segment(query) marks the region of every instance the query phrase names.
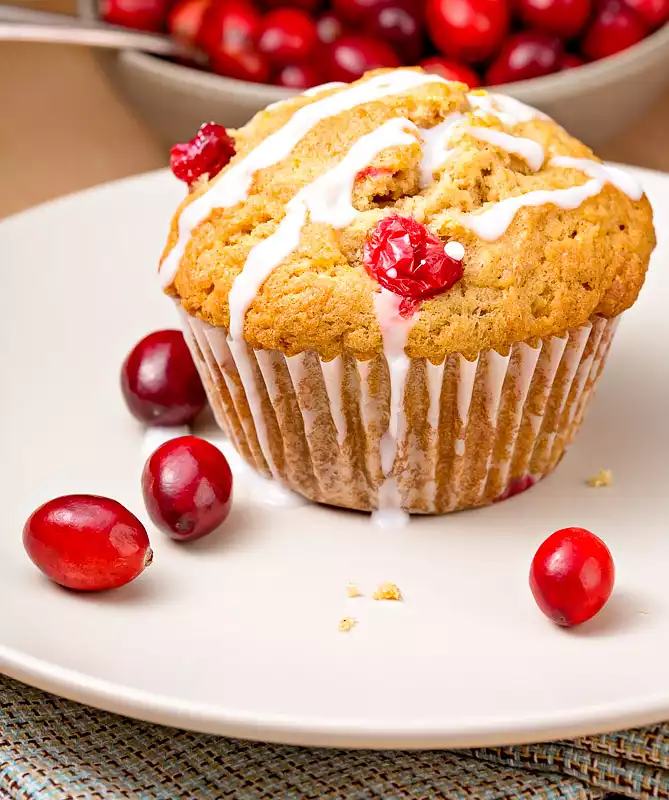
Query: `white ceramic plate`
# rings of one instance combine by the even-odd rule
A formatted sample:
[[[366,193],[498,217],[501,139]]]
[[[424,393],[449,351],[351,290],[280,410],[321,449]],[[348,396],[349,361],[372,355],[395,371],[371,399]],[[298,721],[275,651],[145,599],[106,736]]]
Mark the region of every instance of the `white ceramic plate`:
[[[138,581],[116,592],[83,596],[63,590],[45,580],[24,555],[20,538],[24,521],[36,505],[61,493],[90,492],[113,496],[142,516],[139,475],[149,441],[124,408],[118,386],[119,367],[127,351],[146,331],[177,324],[171,304],[162,297],[154,274],[170,216],[183,192],[167,173],[157,173],[99,188],[33,210],[0,225],[3,308],[0,324],[2,363],[1,420],[0,671],[36,686],[79,701],[146,720],[226,735],[302,744],[377,747],[445,747],[511,743],[568,736],[669,719],[669,491],[669,384],[665,343],[669,337],[668,237],[660,246],[643,297],[624,320],[593,411],[576,444],[555,474],[531,491],[491,508],[439,518],[417,518],[403,531],[376,530],[365,515],[312,506],[271,508],[258,484],[238,473],[235,507],[224,532],[188,546],[175,544],[149,527],[156,562]],[[527,573],[534,550],[551,531],[567,525],[586,526],[605,538],[613,552],[619,577],[613,598],[598,618],[571,632],[552,626],[538,611],[528,590]],[[669,216],[669,177],[642,171],[641,176],[661,221]],[[405,602],[374,602],[370,594],[383,580],[398,583]],[[601,467],[613,469],[615,486],[594,491],[584,481]],[[353,615],[359,624],[347,634],[338,632],[339,619]],[[348,599],[347,581],[355,579],[365,596]]]

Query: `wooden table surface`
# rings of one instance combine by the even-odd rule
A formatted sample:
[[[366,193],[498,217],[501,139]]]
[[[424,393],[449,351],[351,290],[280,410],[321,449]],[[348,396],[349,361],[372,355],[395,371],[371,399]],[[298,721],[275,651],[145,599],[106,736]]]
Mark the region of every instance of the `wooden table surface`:
[[[158,168],[166,164],[166,153],[148,127],[136,118],[107,81],[90,50],[79,47],[40,44],[0,43],[0,218],[45,200],[102,182]],[[601,157],[669,171],[669,147],[666,143],[669,126],[669,95],[668,91],[654,108],[598,153]],[[72,0],[38,0],[38,6],[47,10],[72,11]]]

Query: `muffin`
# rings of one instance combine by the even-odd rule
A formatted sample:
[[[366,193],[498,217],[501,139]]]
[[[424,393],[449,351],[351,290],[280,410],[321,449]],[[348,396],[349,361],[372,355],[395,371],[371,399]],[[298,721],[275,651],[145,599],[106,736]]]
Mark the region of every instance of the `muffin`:
[[[620,314],[636,301],[655,242],[650,204],[635,181],[621,170],[601,164],[585,146],[544,115],[510,98],[486,93],[412,69],[374,71],[352,85],[327,85],[270,107],[233,134],[236,154],[217,176],[196,181],[175,216],[160,271],[165,291],[178,302],[188,340],[219,423],[240,454],[255,470],[314,501],[352,509],[433,514],[486,505],[530,486],[553,470],[581,424],[607,356]]]

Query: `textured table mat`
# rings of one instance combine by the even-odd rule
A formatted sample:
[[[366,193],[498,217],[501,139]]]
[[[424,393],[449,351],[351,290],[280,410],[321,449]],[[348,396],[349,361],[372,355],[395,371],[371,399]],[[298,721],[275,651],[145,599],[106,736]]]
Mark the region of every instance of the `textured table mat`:
[[[572,741],[530,746],[463,751],[382,752],[312,749],[251,743],[203,735],[138,722],[63,700],[0,676],[0,799],[5,800],[103,800],[113,799],[154,800],[229,798],[284,798],[288,800],[393,798],[447,798],[455,800],[502,800],[509,797],[537,800],[598,800],[610,792],[634,798],[669,798],[669,724]]]

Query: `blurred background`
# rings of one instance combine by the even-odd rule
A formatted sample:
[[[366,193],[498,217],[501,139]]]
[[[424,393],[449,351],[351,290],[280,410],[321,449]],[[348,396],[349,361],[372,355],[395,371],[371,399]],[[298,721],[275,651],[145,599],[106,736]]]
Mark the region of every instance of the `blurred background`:
[[[542,108],[594,146],[603,158],[669,171],[669,0],[303,0],[100,0],[33,0],[19,3],[6,1],[6,8],[67,14],[95,27],[98,19],[164,36],[198,50],[172,59],[127,49],[91,49],[85,46],[26,41],[0,41],[0,217],[44,201],[91,185],[166,166],[170,142],[191,137],[201,121],[213,120],[229,126],[241,124],[257,109],[296,90],[328,80],[349,80],[368,67],[418,62],[448,77],[464,77],[482,84],[504,84],[503,91]]]

